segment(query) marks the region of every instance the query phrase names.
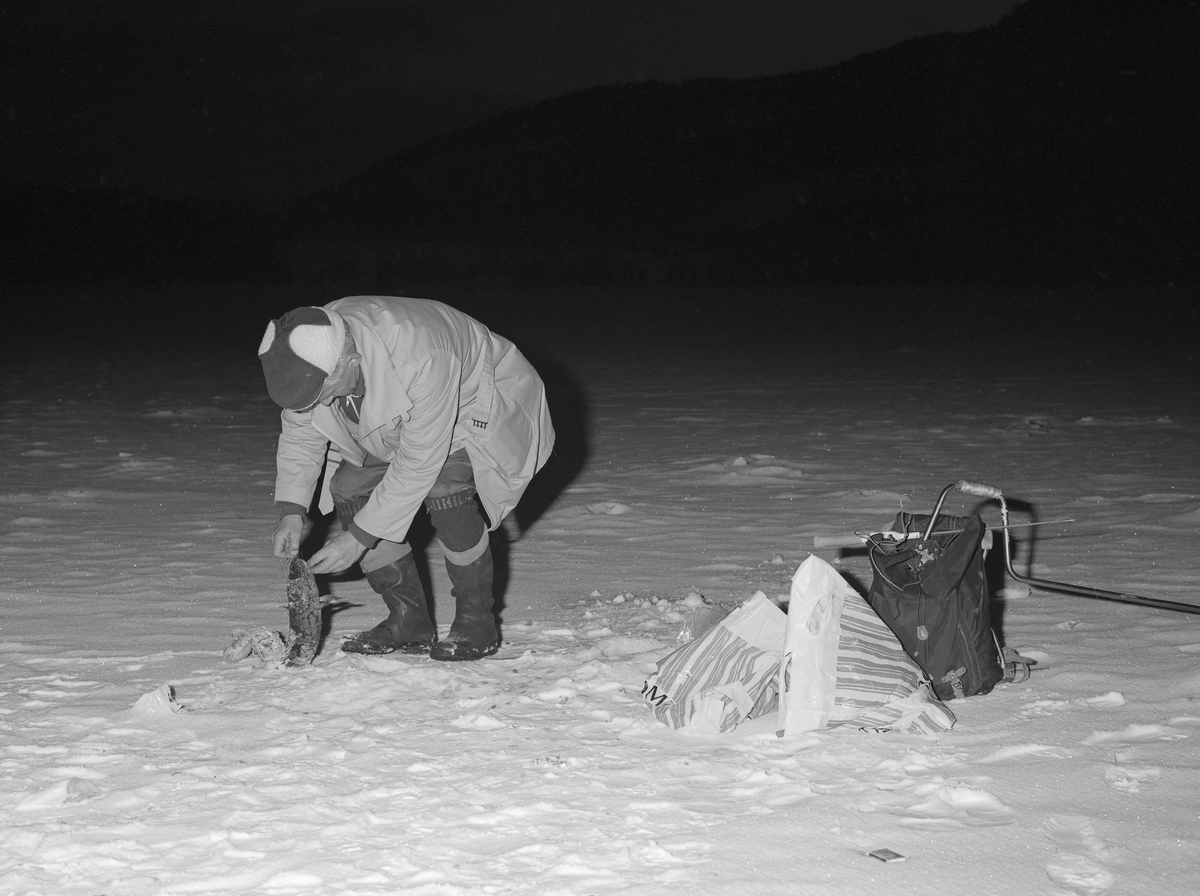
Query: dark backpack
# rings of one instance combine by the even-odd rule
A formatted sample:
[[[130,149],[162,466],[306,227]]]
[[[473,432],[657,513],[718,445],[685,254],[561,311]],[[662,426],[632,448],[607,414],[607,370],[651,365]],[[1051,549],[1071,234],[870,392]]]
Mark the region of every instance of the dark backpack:
[[[928,539],[924,538],[931,516],[900,513],[893,524],[894,532],[917,533],[903,541],[873,535],[867,544],[874,574],[867,602],[889,626],[907,652],[927,674],[939,699],[945,700],[989,693],[1001,679],[1013,680],[1017,673],[1016,654],[1003,651],[992,629],[988,587],[984,569],[985,554],[992,540],[980,515],[962,517],[939,515]]]

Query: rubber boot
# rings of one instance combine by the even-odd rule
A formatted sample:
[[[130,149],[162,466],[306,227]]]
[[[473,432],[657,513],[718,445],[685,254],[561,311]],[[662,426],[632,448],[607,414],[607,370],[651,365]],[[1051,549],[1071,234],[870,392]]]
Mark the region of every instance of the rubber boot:
[[[390,611],[389,616],[372,629],[356,634],[342,643],[342,650],[346,652],[376,655],[398,652],[409,654],[425,654],[436,641],[436,630],[429,615],[425,593],[420,581],[414,556],[410,553],[391,563],[366,573],[367,581],[380,596]]]
[[[493,608],[493,563],[489,546],[478,559],[467,565],[457,565],[447,561],[446,566],[452,585],[451,592],[455,599],[456,614],[448,636],[435,644],[430,651],[430,657],[435,660],[450,661],[476,660],[496,653],[499,645],[497,628]]]

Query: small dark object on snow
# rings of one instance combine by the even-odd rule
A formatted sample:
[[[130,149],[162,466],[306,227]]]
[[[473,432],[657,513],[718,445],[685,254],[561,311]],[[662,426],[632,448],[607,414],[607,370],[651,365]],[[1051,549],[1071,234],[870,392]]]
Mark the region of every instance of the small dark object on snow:
[[[306,561],[298,556],[291,560],[288,569],[287,592],[290,633],[287,644],[287,652],[283,665],[290,667],[304,666],[311,663],[317,651],[322,628],[321,601],[315,578]]]

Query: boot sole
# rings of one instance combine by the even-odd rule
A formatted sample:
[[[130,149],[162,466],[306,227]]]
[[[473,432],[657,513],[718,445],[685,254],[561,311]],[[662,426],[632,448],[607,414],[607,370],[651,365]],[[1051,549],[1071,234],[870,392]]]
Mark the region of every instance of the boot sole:
[[[478,660],[493,655],[498,652],[499,644],[497,641],[484,650],[472,649],[466,652],[449,654],[437,654],[432,648],[429,655],[432,660],[447,662],[458,662]]]
[[[346,653],[377,656],[398,653],[409,655],[422,655],[429,654],[434,642],[417,642],[395,646],[382,646],[362,645],[351,642],[344,642],[341,646],[341,650]]]

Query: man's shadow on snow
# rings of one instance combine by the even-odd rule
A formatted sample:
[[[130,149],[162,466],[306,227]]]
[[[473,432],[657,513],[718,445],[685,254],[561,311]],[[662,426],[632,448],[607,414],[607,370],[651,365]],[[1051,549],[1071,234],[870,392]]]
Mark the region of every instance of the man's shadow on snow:
[[[495,572],[496,614],[503,644],[503,616],[510,579],[513,575],[512,547],[534,523],[544,515],[553,503],[579,474],[590,452],[589,404],[584,391],[574,376],[560,360],[538,348],[522,344],[520,349],[537,371],[544,384],[555,434],[555,444],[551,456],[531,481],[515,510],[505,522],[493,532],[491,542]]]

